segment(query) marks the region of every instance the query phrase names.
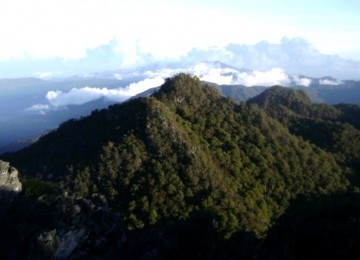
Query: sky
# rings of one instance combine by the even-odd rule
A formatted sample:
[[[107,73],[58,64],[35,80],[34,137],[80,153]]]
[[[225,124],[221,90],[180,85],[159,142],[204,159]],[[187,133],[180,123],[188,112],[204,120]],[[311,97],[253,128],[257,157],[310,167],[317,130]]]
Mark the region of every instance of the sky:
[[[49,63],[43,62],[51,60],[64,63],[84,59],[89,55],[89,51],[110,43],[117,58],[115,62],[118,67],[136,66],[146,54],[156,60],[177,59],[194,48],[207,48],[213,46],[223,47],[231,43],[252,45],[262,41],[278,44],[284,37],[306,39],[321,53],[360,61],[360,0],[253,0],[249,1],[235,0],[179,0],[175,1],[155,0],[151,1],[141,0],[122,1],[114,0],[0,0],[0,68],[8,73],[17,68],[24,76],[29,69],[25,65],[22,70],[22,64],[31,63],[33,67],[39,66],[38,73],[45,73]],[[98,60],[99,69],[108,68]]]

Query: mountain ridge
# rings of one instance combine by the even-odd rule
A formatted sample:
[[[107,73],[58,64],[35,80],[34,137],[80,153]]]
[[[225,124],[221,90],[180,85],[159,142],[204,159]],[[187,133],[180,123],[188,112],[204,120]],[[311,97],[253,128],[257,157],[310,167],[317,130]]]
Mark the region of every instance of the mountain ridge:
[[[139,80],[146,76],[154,77],[154,75],[171,74],[169,70],[166,72],[160,69],[163,67],[159,65],[154,72],[148,71],[144,68],[139,70],[136,75],[128,71],[126,75],[121,75],[122,79],[117,79],[121,73],[115,71],[106,73],[103,75],[106,79],[97,78],[103,74],[100,74],[94,78],[75,79],[70,78],[64,81],[58,80],[53,81],[49,80],[41,80],[31,79],[31,82],[36,81],[39,85],[33,83],[29,86],[29,79],[1,80],[6,84],[2,87],[5,92],[2,105],[3,109],[2,123],[3,127],[0,131],[1,153],[13,151],[18,149],[16,142],[33,136],[40,135],[45,132],[55,128],[63,121],[72,118],[77,118],[89,114],[91,110],[103,108],[118,101],[112,101],[104,96],[97,100],[90,101],[81,105],[72,105],[71,100],[84,100],[83,96],[89,95],[94,92],[95,97],[102,93],[111,93],[115,91],[112,89],[120,84],[127,84],[131,81],[131,77],[135,77]],[[326,102],[330,104],[343,103],[359,103],[358,96],[359,89],[357,81],[340,81],[331,77],[324,77],[319,79],[302,76],[291,76],[295,88],[302,89],[311,97],[312,101],[319,102]],[[242,102],[259,94],[268,87],[248,87],[240,85],[220,85],[204,81],[204,84],[214,87],[219,90],[222,95],[234,98],[237,102]],[[205,74],[217,71],[218,75],[225,78],[230,76],[234,78],[238,77],[236,73],[250,73],[250,71],[237,69],[219,61],[217,62],[207,62],[208,72],[204,71]],[[54,95],[60,96],[59,101],[54,100],[49,100],[45,97],[46,91],[51,92],[56,100]],[[154,88],[139,94],[134,97],[151,95],[158,88]],[[28,97],[25,102],[17,102],[18,99],[31,94],[33,101],[29,101]],[[309,85],[309,87],[303,87],[295,86],[296,81],[303,84]],[[10,93],[9,91],[21,92],[17,95]],[[10,85],[20,85],[14,90]],[[178,70],[175,66],[171,71],[174,73]],[[79,88],[78,87],[90,85],[94,87]],[[138,83],[150,84],[145,80]],[[62,104],[64,105],[59,107],[53,105],[52,102],[57,105]],[[106,104],[101,101],[101,99],[106,99]],[[43,97],[39,97],[39,93],[43,93]],[[21,131],[18,129],[26,129],[26,131]],[[60,88],[60,92],[54,89]],[[67,105],[66,106],[66,102],[71,102]],[[9,93],[10,97],[5,93]]]
[[[355,157],[347,161],[342,159],[346,151],[335,153],[327,147],[319,145],[292,129],[293,116],[312,120],[321,120],[322,113],[313,113],[313,119],[302,113],[302,105],[306,110],[313,105],[302,91],[277,87],[267,90],[278,93],[272,97],[289,98],[289,102],[282,102],[284,121],[276,113],[270,117],[268,110],[253,102],[239,103],[221,96],[215,89],[203,85],[199,78],[184,74],[179,74],[165,81],[160,90],[149,97],[141,97],[100,110],[93,111],[89,116],[76,120],[67,121],[54,131],[40,138],[38,142],[19,152],[1,156],[19,170],[24,189],[23,199],[47,205],[51,220],[37,226],[35,230],[28,229],[16,231],[19,237],[29,236],[30,245],[42,237],[50,236],[62,241],[65,237],[61,234],[72,234],[76,243],[73,256],[107,255],[96,246],[97,238],[115,253],[129,256],[148,257],[152,253],[159,257],[189,254],[204,256],[208,254],[229,253],[224,246],[231,242],[238,243],[242,239],[254,246],[267,237],[273,226],[295,200],[302,196],[325,196],[357,189]],[[247,255],[253,251],[243,245],[237,255]],[[105,220],[99,224],[96,219],[96,215]],[[280,105],[270,107],[276,112]],[[346,147],[347,143],[334,143]],[[111,237],[105,236],[110,229]],[[25,226],[28,220],[22,219]],[[57,231],[50,234],[49,230]]]

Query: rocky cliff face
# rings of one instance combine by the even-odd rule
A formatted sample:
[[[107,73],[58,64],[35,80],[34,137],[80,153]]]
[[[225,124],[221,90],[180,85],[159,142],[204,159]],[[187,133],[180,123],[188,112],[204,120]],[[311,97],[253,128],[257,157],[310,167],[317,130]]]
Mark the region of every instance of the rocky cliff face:
[[[9,163],[0,160],[0,198],[4,196],[7,194],[13,193],[17,193],[21,192],[22,188],[22,185],[18,178],[18,171],[13,167],[11,167]]]

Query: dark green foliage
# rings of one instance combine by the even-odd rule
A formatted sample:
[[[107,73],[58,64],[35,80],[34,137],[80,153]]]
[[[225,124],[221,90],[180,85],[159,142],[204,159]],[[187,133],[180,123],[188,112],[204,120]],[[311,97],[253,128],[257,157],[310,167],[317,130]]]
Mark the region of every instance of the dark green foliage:
[[[255,104],[265,109],[267,113],[282,122],[284,126],[288,128],[290,132],[307,140],[333,154],[338,163],[348,175],[353,185],[358,187],[360,184],[360,132],[359,127],[360,107],[356,105],[342,105],[332,106],[324,104],[313,104],[303,97],[303,91],[277,87],[269,89],[257,97],[249,101],[250,104]],[[284,102],[282,97],[292,97],[293,102],[288,101]]]
[[[279,86],[274,87],[270,88],[259,95],[247,101],[250,104],[256,104],[266,110],[269,115],[278,119],[282,122],[286,122],[291,116],[296,115],[312,118],[332,119],[336,119],[342,113],[334,107],[329,105],[321,104],[313,104],[309,98],[303,90],[292,89]]]
[[[30,178],[27,178],[22,180],[23,186],[23,192],[27,198],[37,198],[43,195],[46,195],[57,194],[59,190],[59,188],[57,184],[47,181],[43,181],[36,178],[28,177]]]
[[[302,197],[292,202],[291,206],[270,231],[265,242],[265,250],[264,254],[273,259],[304,259],[315,258],[338,259],[354,259],[359,256],[360,238],[359,226],[360,224],[360,195],[357,193],[342,193],[325,196]]]
[[[345,122],[343,123],[348,123],[352,125],[358,129],[360,129],[360,116],[359,118],[360,111],[360,107],[359,105],[345,104],[339,104],[334,107],[342,112],[341,114],[340,121]]]

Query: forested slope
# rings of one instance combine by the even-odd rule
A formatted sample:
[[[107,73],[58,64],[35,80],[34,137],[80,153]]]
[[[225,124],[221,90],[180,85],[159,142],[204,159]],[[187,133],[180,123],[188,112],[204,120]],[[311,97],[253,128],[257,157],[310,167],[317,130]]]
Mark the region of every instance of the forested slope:
[[[313,104],[303,91],[279,87],[273,87],[254,98],[249,100],[247,104],[255,104],[266,111],[268,115],[279,120],[291,133],[304,139],[333,154],[339,165],[341,165],[355,186],[359,186],[360,164],[360,106],[356,105],[344,104],[334,106],[323,104]]]
[[[47,214],[54,215],[52,221],[29,231],[24,218],[21,237],[29,236],[30,241],[49,230],[56,229],[59,241],[71,231],[79,235],[78,243],[72,252],[72,256],[86,255],[134,257],[161,257],[176,256],[179,252],[200,257],[229,256],[250,256],[255,259],[265,252],[262,243],[269,230],[299,196],[324,196],[354,190],[357,185],[355,175],[358,156],[348,157],[346,151],[334,152],[336,141],[328,147],[307,136],[298,120],[315,120],[320,117],[335,124],[340,117],[343,121],[337,124],[355,130],[353,125],[344,122],[348,117],[342,116],[342,109],[312,104],[302,92],[283,93],[279,86],[264,93],[273,95],[270,99],[262,96],[247,103],[237,103],[221,96],[212,88],[205,86],[196,78],[183,74],[179,74],[165,82],[158,92],[147,98],[140,98],[94,112],[89,116],[81,119],[68,121],[30,147],[23,150],[3,157],[19,170],[24,184],[23,200],[46,204],[49,209]],[[96,214],[85,205],[96,204],[100,197],[103,223],[97,227]],[[103,239],[106,250],[102,251],[95,246],[94,234]],[[78,207],[77,213],[70,216],[66,214],[69,207]],[[241,241],[245,242],[237,252],[232,251]],[[33,253],[30,249],[24,249],[24,254]]]

